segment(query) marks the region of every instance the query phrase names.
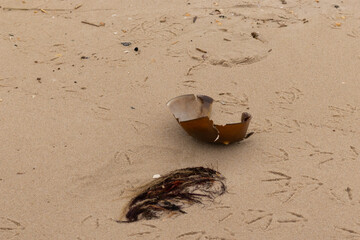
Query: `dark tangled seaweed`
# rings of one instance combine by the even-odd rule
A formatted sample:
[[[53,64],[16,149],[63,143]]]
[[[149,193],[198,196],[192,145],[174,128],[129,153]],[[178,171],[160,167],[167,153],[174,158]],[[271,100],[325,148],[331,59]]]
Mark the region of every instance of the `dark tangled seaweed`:
[[[226,192],[226,186],[224,182],[225,178],[218,172],[210,168],[198,167],[193,168],[186,168],[173,171],[151,182],[140,188],[139,192],[129,203],[125,217],[127,220],[118,222],[133,222],[142,219],[149,219],[158,218],[164,213],[187,213],[182,209],[185,207],[197,203],[202,203],[203,199],[213,200],[214,198],[223,194]]]

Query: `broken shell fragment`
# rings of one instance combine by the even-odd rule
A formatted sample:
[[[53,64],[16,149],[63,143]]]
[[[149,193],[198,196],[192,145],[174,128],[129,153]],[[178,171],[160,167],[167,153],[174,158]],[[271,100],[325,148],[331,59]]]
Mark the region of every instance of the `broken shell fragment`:
[[[212,104],[214,100],[210,96],[189,94],[185,95],[179,96],[170,100],[167,105],[178,122],[189,135],[195,138],[206,142],[227,144],[245,139],[252,135],[253,133],[246,133],[252,116],[248,113],[244,112],[240,123],[234,123],[223,125],[217,125],[210,119]]]

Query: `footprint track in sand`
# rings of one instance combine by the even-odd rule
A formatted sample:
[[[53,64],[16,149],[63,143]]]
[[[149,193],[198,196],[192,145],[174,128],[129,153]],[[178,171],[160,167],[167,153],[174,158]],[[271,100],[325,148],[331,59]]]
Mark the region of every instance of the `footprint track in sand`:
[[[300,224],[303,226],[308,220],[303,214],[291,211],[286,211],[278,213],[275,213],[264,210],[253,209],[249,209],[244,212],[245,218],[244,222],[246,227],[250,230],[259,229],[266,231],[270,230],[274,228],[285,226],[287,224]]]
[[[275,100],[271,100],[269,103],[276,108],[279,108],[287,110],[292,110],[292,105],[299,101],[303,96],[304,95],[302,91],[299,89],[295,87],[289,87],[291,88],[275,91],[276,98]]]
[[[302,193],[311,194],[320,189],[324,184],[318,179],[310,176],[304,175],[294,177],[289,175],[289,174],[278,171],[269,171],[270,176],[266,179],[263,179],[262,182],[269,184],[268,188],[272,188],[271,192],[267,193],[266,196],[271,197],[275,197],[279,199],[282,203],[286,203],[293,200],[296,196],[302,195]]]

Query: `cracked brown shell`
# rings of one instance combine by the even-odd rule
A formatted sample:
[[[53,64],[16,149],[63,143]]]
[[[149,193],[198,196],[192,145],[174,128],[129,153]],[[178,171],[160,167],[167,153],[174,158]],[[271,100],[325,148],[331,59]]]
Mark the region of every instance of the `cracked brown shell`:
[[[204,95],[187,94],[173,98],[166,104],[178,122],[189,135],[195,138],[206,142],[227,144],[245,139],[252,135],[252,133],[247,133],[248,127],[251,120],[251,114],[244,112],[239,123],[232,123],[224,125],[220,125],[214,124],[210,118],[213,100],[211,97]]]

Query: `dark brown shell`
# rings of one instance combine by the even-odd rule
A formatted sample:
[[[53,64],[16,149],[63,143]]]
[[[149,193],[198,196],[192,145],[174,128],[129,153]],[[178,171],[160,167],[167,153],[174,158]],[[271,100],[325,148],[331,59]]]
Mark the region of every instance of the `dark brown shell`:
[[[249,113],[243,112],[241,122],[237,123],[232,123],[224,125],[216,125],[210,118],[213,100],[210,96],[189,94],[185,95],[179,96],[170,100],[167,105],[178,122],[189,135],[197,139],[207,142],[228,144],[233,142],[240,141],[252,135],[252,133],[247,134],[248,127],[252,117]]]

